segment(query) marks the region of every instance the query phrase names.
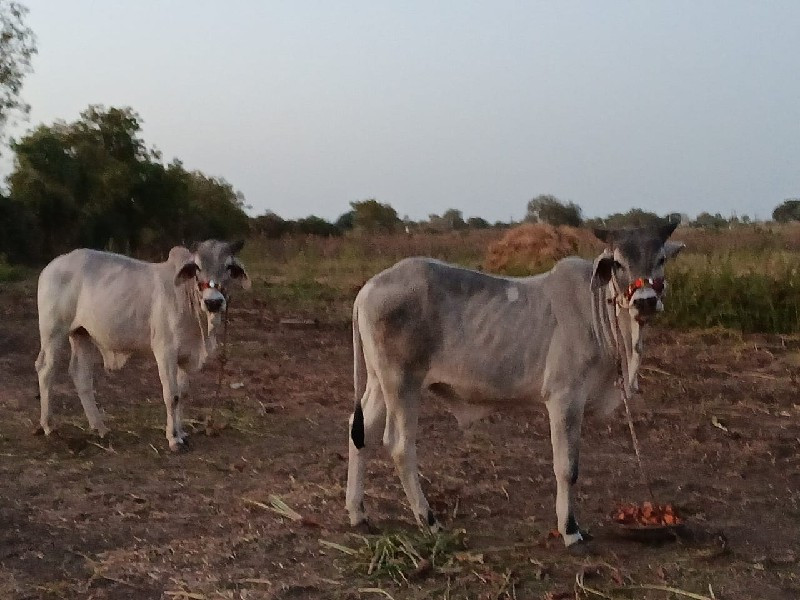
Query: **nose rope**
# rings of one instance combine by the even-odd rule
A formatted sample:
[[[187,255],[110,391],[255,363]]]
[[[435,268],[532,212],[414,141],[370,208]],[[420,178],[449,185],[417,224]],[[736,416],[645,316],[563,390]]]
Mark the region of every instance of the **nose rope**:
[[[198,323],[198,326],[200,331],[204,346],[206,341],[207,336],[203,322],[202,309],[201,307],[202,297],[198,287],[192,289],[190,288],[187,292],[191,309]]]
[[[629,309],[634,294],[641,289],[652,289],[660,299],[666,286],[665,278],[661,277],[657,278],[644,278],[640,277],[636,279],[623,290],[619,286],[616,276],[612,273],[611,280],[613,284],[613,296],[607,299],[609,304],[616,303],[620,308]]]
[[[225,298],[225,308],[223,316],[223,328],[220,352],[219,353],[219,368],[217,384],[215,396],[215,406],[219,406],[219,400],[224,377],[224,373],[227,360],[227,335],[229,319],[230,297],[223,294]]]
[[[649,288],[653,290],[659,296],[662,294],[665,286],[665,282],[664,278],[642,278],[640,277],[633,281],[628,287],[625,292],[625,299],[629,302],[637,290]]]
[[[648,492],[650,500],[655,504],[655,499],[649,478],[646,473],[641,456],[640,448],[638,438],[634,427],[632,415],[628,400],[628,380],[631,378],[629,373],[626,374],[623,370],[623,356],[624,350],[621,346],[621,340],[623,333],[619,323],[618,312],[616,308],[610,312],[613,312],[614,334],[614,339],[616,355],[617,383],[618,384],[625,411],[633,446],[635,453],[641,478]],[[618,297],[618,287],[615,281],[615,298]],[[624,357],[625,367],[624,371],[627,371],[628,362],[626,357]],[[609,303],[613,302],[614,298],[610,298]],[[630,302],[631,293],[627,300]]]

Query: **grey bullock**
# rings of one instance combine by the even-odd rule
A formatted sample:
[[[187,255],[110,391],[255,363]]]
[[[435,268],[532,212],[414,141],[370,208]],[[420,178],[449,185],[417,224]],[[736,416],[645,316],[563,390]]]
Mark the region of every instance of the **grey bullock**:
[[[120,369],[132,353],[151,352],[155,357],[162,386],[167,418],[166,437],[173,451],[184,449],[187,435],[182,426],[181,402],[188,394],[189,374],[200,369],[217,347],[217,337],[227,305],[226,290],[233,285],[250,288],[250,281],[236,254],[244,244],[209,240],[199,244],[194,252],[182,247],[173,247],[166,262],[154,264],[107,252],[79,249],[56,258],[43,269],[38,281],[38,303],[41,349],[35,364],[38,373],[41,408],[41,432],[51,434],[51,389],[57,357],[68,341],[71,348],[70,372],[90,426],[104,437],[108,431],[95,402],[93,383],[94,348],[98,349],[107,370]]]
[[[594,232],[608,247],[593,262],[574,257],[561,260],[547,273],[525,278],[496,277],[425,258],[407,258],[370,279],[358,293],[353,310],[355,409],[350,421],[349,458],[346,504],[352,526],[368,522],[363,501],[366,452],[382,443],[392,457],[417,523],[439,528],[419,483],[416,442],[420,403],[424,389],[445,403],[462,426],[508,404],[544,401],[549,415],[555,479],[558,528],[567,546],[583,540],[573,510],[573,486],[577,480],[581,424],[585,408],[608,414],[620,403],[620,391],[615,385],[623,372],[627,391],[635,390],[641,351],[641,326],[663,307],[665,261],[677,254],[684,244],[667,241],[676,224],[650,229]]]

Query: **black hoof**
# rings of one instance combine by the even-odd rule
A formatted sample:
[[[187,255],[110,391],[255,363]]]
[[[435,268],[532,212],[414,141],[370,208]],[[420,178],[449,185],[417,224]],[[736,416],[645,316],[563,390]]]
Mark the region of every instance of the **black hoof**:
[[[178,443],[176,444],[170,444],[170,448],[171,452],[178,454],[185,453],[189,451],[189,449],[185,443]]]
[[[380,533],[380,529],[374,525],[367,519],[366,519],[352,527],[359,533],[364,534],[375,535]]]
[[[583,539],[576,542],[567,547],[566,550],[571,556],[586,556],[594,554],[594,545],[590,543],[593,538],[591,535],[581,532]]]

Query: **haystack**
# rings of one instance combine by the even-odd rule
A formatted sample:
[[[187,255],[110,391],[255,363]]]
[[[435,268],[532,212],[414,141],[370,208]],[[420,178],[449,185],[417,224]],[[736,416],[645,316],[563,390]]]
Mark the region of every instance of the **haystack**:
[[[509,230],[500,240],[490,245],[484,264],[485,270],[510,275],[523,275],[540,272],[548,269],[557,261],[567,256],[578,255],[589,257],[595,255],[602,249],[602,245],[589,230],[566,226],[553,226],[548,224],[539,223],[535,224],[524,224]]]

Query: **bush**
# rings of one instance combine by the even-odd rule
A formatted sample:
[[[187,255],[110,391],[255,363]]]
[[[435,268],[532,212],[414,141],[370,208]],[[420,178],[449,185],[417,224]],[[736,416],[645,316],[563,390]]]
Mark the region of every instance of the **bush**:
[[[790,257],[767,269],[751,268],[741,270],[741,257],[730,256],[713,258],[702,263],[686,264],[679,262],[668,269],[669,290],[665,300],[666,308],[660,320],[670,325],[685,328],[722,326],[748,332],[777,333],[800,333],[800,267],[797,256]]]

